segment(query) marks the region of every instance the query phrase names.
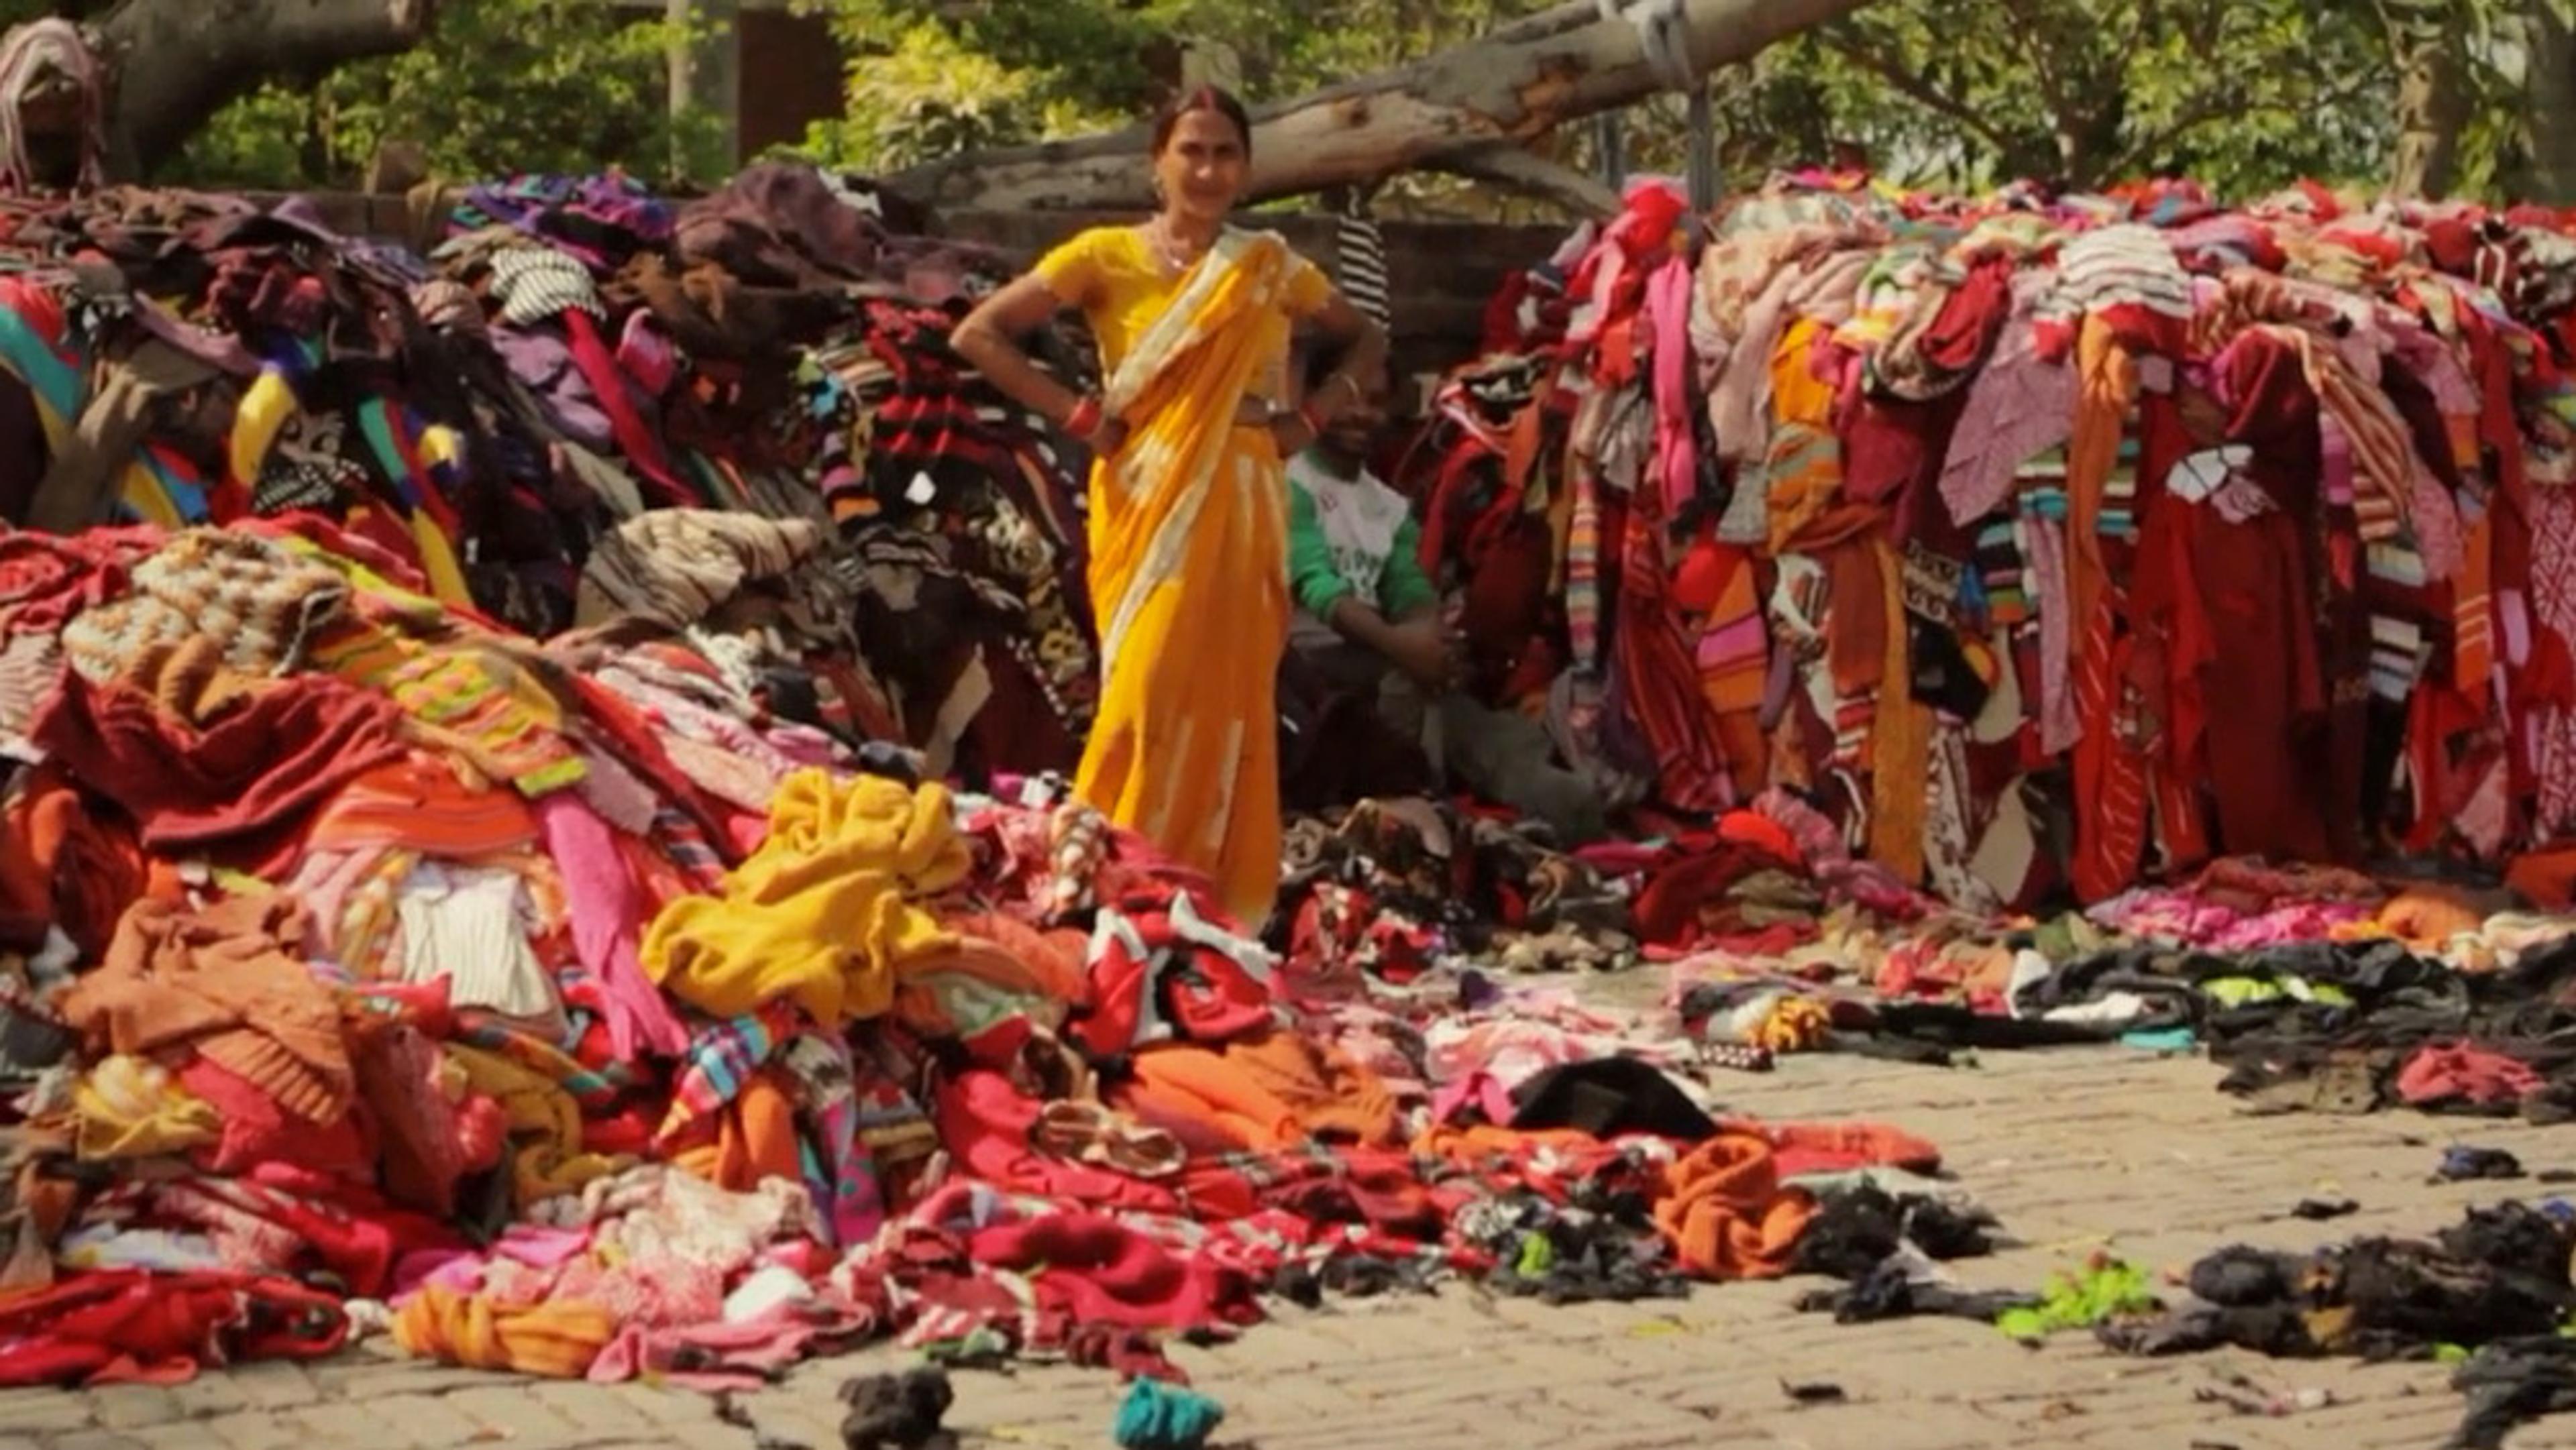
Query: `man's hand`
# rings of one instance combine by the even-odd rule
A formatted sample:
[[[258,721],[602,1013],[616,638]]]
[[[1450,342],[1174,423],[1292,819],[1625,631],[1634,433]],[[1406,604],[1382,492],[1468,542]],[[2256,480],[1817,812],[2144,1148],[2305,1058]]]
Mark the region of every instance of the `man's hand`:
[[[1445,693],[1454,683],[1456,654],[1435,618],[1425,618],[1394,626],[1386,643],[1386,653],[1395,666],[1428,690]]]

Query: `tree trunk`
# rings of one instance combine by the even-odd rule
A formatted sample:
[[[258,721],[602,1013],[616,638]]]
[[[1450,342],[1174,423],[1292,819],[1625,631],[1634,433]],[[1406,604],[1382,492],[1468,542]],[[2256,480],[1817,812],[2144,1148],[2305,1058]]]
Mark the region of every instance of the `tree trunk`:
[[[1408,170],[1442,167],[1507,146],[1524,146],[1561,124],[1644,100],[1665,86],[1637,28],[1623,19],[1604,19],[1596,0],[1579,0],[1502,28],[1475,42],[1258,112],[1248,202],[1366,184]],[[889,177],[894,188],[935,207],[982,209],[1123,209],[1150,205],[1146,131],[1140,128],[1110,135],[966,153]],[[1868,0],[1683,0],[1688,60],[1698,73],[1748,59],[1776,41],[1860,8]]]
[[[113,77],[107,116],[110,175],[134,179],[177,150],[222,106],[274,76],[323,73],[343,62],[407,50],[426,34],[436,0],[121,0],[91,23]]]
[[[2400,82],[2397,104],[2398,137],[2390,181],[2390,192],[2397,197],[2439,199],[2456,185],[2461,134],[2469,118],[2465,41],[2455,20],[2456,0],[2382,0],[2382,11],[2390,32]]]
[[[2529,194],[2532,201],[2554,206],[2576,205],[2576,27],[2570,26],[2558,0],[2530,0],[2526,7],[2527,39],[2524,116]]]
[[[664,10],[667,33],[667,114],[672,130],[671,175],[683,181],[716,183],[732,173],[740,163],[741,80],[740,0],[669,0]],[[700,138],[692,125],[700,116],[712,121],[714,135]]]

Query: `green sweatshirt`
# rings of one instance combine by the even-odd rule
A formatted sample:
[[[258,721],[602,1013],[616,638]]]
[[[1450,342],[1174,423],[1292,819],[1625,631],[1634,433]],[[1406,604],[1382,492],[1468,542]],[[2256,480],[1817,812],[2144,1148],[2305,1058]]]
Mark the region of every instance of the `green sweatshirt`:
[[[1392,622],[1437,604],[1437,593],[1418,560],[1420,530],[1404,497],[1364,470],[1354,478],[1338,477],[1310,452],[1289,462],[1289,579],[1294,603],[1316,618],[1328,621],[1336,601],[1355,595]]]

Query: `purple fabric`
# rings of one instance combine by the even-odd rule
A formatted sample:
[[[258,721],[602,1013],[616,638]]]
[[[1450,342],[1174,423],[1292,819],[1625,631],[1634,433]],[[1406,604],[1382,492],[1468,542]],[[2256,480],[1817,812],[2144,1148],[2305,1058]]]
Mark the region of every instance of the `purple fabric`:
[[[575,364],[567,341],[551,332],[495,325],[488,337],[515,377],[545,404],[554,422],[575,441],[595,451],[608,452],[614,448],[612,424],[589,385]]]

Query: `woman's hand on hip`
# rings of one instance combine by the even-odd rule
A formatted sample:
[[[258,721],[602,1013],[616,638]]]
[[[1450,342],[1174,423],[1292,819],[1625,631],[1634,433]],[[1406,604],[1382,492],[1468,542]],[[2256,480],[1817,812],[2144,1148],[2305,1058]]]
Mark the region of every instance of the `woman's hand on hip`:
[[[1316,432],[1301,414],[1291,411],[1272,415],[1267,426],[1279,456],[1284,459],[1292,457],[1314,443],[1317,438]]]

